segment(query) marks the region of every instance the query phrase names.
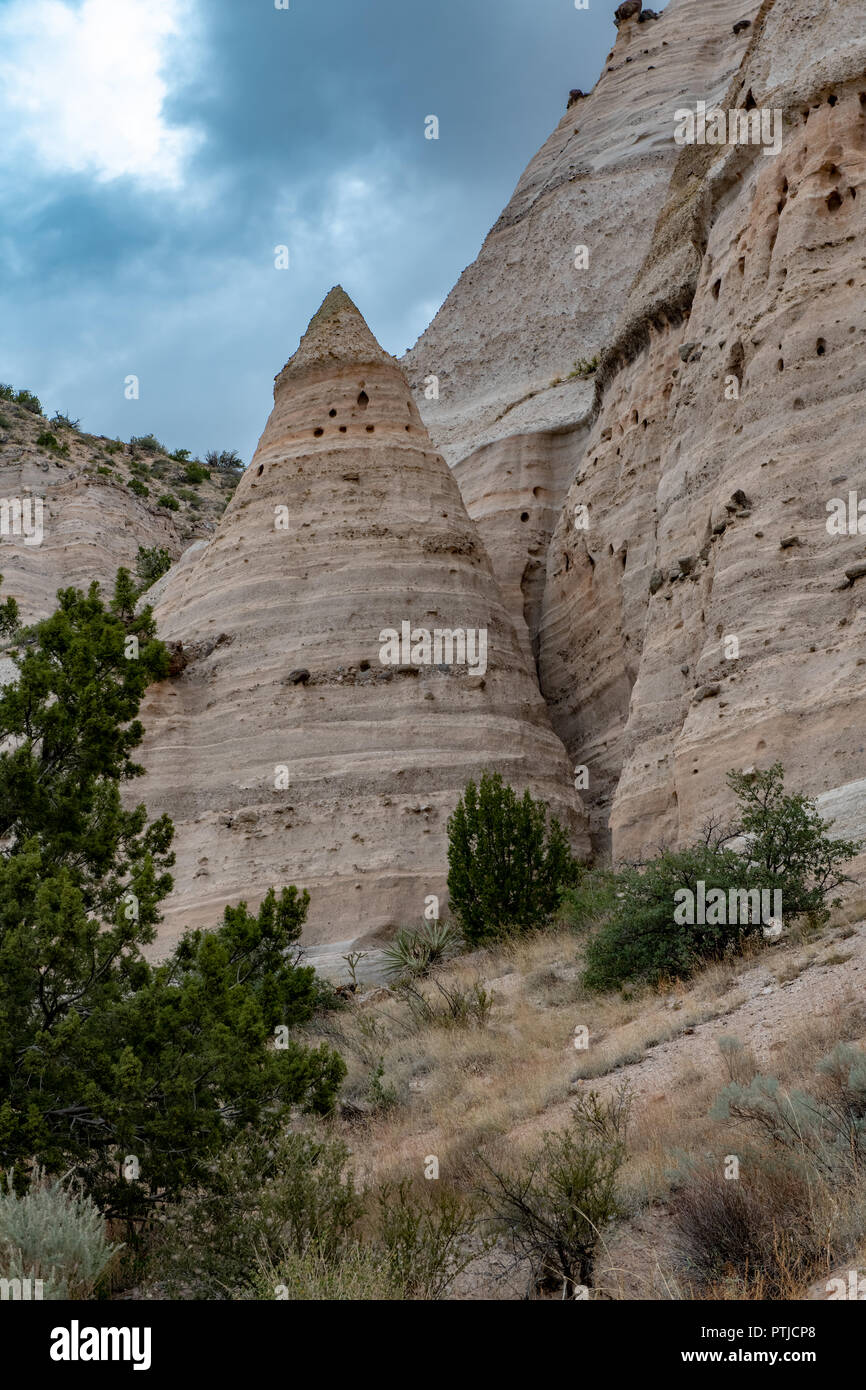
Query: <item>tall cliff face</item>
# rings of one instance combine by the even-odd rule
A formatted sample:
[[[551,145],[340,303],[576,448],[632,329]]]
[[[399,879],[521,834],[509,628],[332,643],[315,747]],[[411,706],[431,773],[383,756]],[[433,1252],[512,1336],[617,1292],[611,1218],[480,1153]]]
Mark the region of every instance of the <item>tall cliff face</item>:
[[[352,302],[338,288],[329,295],[290,362],[276,379],[274,408],[253,460],[211,543],[169,576],[155,609],[162,638],[183,643],[182,672],[151,690],[141,717],[148,732],[141,759],[149,774],[135,789],[153,813],[168,811],[177,826],[176,889],[166,912],[164,943],[188,923],[215,923],[227,902],[259,899],[271,884],[296,883],[313,894],[306,939],[314,943],[367,939],[422,916],[427,895],[446,896],[446,822],[467,780],[489,767],[544,796],[568,826],[579,853],[588,849],[585,819],[565,755],[524,659],[487,558],[449,468],[433,448],[399,366],[381,350]],[[425,653],[420,632],[485,633],[486,661],[469,665],[455,650]],[[406,624],[421,647],[382,663],[383,633]]]
[[[749,43],[749,26],[733,33],[734,22],[754,18],[759,0],[673,0],[657,19],[631,17],[620,24],[613,50],[593,91],[570,106],[552,135],[530,164],[474,264],[465,271],[434,320],[403,361],[434,442],[454,468],[469,514],[477,522],[527,654],[533,649],[540,575],[552,531],[585,445],[593,391],[592,376],[573,377],[575,365],[599,356],[613,335],[630,286],[647,252],[678,154],[673,135],[673,108],[684,103],[721,98]],[[425,399],[425,384],[433,374],[439,379],[439,400]],[[586,269],[575,264],[581,246],[589,251]]]
[[[795,783],[821,796],[824,813],[842,810],[848,832],[864,830],[866,754],[856,731],[864,714],[864,626],[858,565],[864,560],[862,536],[828,534],[828,503],[866,489],[859,435],[866,384],[866,264],[863,253],[866,183],[866,11],[863,0],[766,0],[752,29],[749,49],[725,99],[726,109],[784,111],[782,152],[768,158],[759,146],[687,147],[680,157],[648,256],[599,370],[597,415],[551,546],[539,644],[541,678],[555,724],[574,758],[590,767],[589,801],[599,841],[608,820],[617,857],[639,856],[660,842],[690,838],[710,812],[728,809],[723,777],[727,768],[782,760]],[[574,529],[575,507],[588,507],[589,530]]]

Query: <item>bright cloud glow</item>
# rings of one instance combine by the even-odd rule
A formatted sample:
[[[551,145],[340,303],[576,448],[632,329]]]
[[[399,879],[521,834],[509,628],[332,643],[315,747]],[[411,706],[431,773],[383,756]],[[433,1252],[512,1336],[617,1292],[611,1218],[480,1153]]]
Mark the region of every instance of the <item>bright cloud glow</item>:
[[[193,43],[191,0],[85,0],[77,6],[62,0],[10,0],[0,14],[0,161],[29,155],[47,173],[89,173],[101,182],[127,176],[149,185],[178,186],[185,160],[201,139],[197,131],[168,125],[164,107],[170,91],[165,72],[170,48],[180,39],[188,53]]]

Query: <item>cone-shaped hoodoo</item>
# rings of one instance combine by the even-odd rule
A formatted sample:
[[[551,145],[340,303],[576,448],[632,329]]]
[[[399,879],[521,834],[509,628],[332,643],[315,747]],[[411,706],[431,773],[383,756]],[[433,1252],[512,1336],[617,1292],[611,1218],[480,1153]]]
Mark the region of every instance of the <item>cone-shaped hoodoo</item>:
[[[170,574],[156,610],[161,636],[183,643],[186,666],[151,692],[145,708],[147,780],[136,787],[153,813],[167,811],[176,823],[176,887],[166,914],[166,942],[187,924],[216,924],[226,903],[258,900],[269,887],[294,883],[312,893],[307,936],[311,942],[340,942],[386,935],[389,928],[420,920],[430,894],[446,909],[446,822],[467,780],[488,768],[546,798],[567,826],[579,852],[588,848],[584,817],[565,757],[503,605],[489,562],[444,459],[434,451],[400,367],[378,344],[349,297],[338,287],[327,296],[293,357],[276,379],[274,407],[256,453],[210,544]]]

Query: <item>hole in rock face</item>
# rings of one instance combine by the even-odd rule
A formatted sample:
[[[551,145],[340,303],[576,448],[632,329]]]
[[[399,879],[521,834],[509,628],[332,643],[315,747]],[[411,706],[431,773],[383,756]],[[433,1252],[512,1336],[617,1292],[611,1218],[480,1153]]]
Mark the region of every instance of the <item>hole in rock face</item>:
[[[529,518],[529,513],[524,511],[521,514],[520,518],[521,522],[526,522]]]
[[[859,99],[861,106],[866,107],[866,92],[861,92],[859,95]]]
[[[826,340],[819,338],[816,345],[816,352],[818,356],[822,356],[826,354]]]
[[[362,390],[357,399],[358,406],[362,409],[366,409],[369,403],[369,398],[366,392]]]
[[[329,417],[332,418],[336,417],[337,412],[336,409],[332,408],[329,412]]]
[[[780,358],[777,364],[779,372],[784,372],[784,360]]]
[[[738,265],[738,269],[740,274],[744,276],[746,260],[745,262],[745,256],[739,257]]]
[[[758,105],[750,88],[747,94],[744,105],[746,110],[749,111],[753,110]]]
[[[834,189],[826,199],[826,206],[831,213],[837,211],[842,204],[842,198],[838,189]]]
[[[411,432],[411,426],[407,424],[405,427],[405,431],[407,432]]]
[[[828,103],[832,108],[836,105],[838,101],[838,97],[832,94],[828,99]]]
[[[314,437],[321,437],[324,433],[323,428],[319,427],[314,430]]]
[[[714,283],[712,287],[712,292],[714,299],[718,300],[719,298],[721,286],[721,279],[717,279]]]
[[[339,427],[339,432],[344,433],[348,432],[347,431],[347,427],[344,425]]]
[[[371,433],[373,433],[375,429],[375,425],[368,425],[366,428],[366,432]]]
[[[264,469],[264,464],[259,464],[257,471],[257,476],[262,476]]]

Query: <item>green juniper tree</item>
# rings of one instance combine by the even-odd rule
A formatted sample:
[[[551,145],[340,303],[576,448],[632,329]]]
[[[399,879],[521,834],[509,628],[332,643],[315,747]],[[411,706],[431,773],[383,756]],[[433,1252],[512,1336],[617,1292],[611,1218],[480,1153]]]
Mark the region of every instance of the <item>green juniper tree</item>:
[[[300,935],[309,899],[294,888],[269,893],[256,914],[231,906],[217,931],[187,933],[167,961],[153,967],[141,950],[154,939],[162,902],[171,888],[173,826],[165,815],[149,822],[144,805],[125,806],[120,786],[143,771],[131,758],[144,733],[136,715],[146,687],[167,674],[168,658],[149,609],[134,613],[136,589],[128,572],[120,570],[113,599],[106,607],[95,584],[87,594],[64,589],[56,613],[26,632],[18,628],[14,599],[0,605],[0,630],[13,639],[18,679],[0,691],[0,1098],[0,1168],[21,1173],[35,1160],[51,1171],[74,1169],[104,1209],[132,1214],[200,1179],[208,1157],[248,1124],[278,1125],[292,1105],[325,1112],[331,1106],[345,1067],[329,1048],[305,1049],[287,1031],[310,1018],[321,996],[313,969],[300,967],[292,947]]]
[[[543,926],[559,903],[562,888],[574,882],[579,871],[562,828],[554,817],[548,818],[545,804],[534,800],[527,789],[522,798],[496,774],[483,773],[479,786],[470,780],[448,824],[449,901],[467,940],[474,943],[519,930]]]

